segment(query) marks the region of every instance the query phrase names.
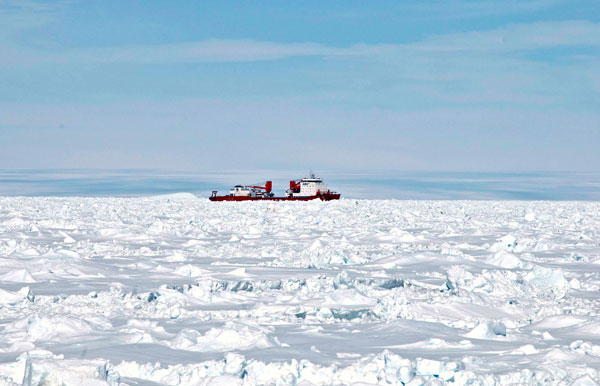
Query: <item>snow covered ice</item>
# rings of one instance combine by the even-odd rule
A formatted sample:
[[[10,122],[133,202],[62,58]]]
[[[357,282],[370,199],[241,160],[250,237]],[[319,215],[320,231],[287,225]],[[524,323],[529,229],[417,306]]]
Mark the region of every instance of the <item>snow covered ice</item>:
[[[249,385],[394,384],[417,385],[496,385],[517,384],[598,385],[600,380],[600,203],[588,202],[442,201],[342,200],[335,202],[271,202],[215,203],[186,194],[167,197],[134,198],[0,198],[0,385],[42,384],[47,385]]]

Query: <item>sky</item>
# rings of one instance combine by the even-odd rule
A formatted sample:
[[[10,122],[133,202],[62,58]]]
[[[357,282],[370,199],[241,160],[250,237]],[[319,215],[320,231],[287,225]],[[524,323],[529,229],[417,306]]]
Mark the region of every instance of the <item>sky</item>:
[[[105,168],[217,171],[263,169],[517,172],[522,171],[599,171],[600,161],[600,4],[597,0],[411,1],[191,1],[161,2],[109,0],[24,1],[0,0],[0,169]]]

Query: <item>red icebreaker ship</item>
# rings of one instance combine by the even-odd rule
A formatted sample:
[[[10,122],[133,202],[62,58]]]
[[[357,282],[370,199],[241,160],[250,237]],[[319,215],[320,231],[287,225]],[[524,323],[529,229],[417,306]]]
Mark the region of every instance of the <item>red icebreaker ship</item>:
[[[213,191],[211,197],[208,198],[212,201],[246,201],[261,200],[284,201],[306,201],[316,199],[320,199],[324,201],[337,200],[340,198],[340,194],[332,191],[324,184],[321,178],[316,178],[312,173],[309,178],[304,178],[298,181],[294,180],[290,181],[290,187],[286,192],[285,197],[276,197],[272,192],[272,181],[267,181],[264,187],[258,186],[247,186],[237,185],[232,188],[228,195],[217,196],[217,191]]]

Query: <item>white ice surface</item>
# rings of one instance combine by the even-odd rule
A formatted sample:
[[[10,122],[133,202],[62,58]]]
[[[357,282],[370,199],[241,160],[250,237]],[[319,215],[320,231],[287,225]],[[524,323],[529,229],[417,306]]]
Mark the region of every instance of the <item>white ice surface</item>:
[[[584,202],[400,201],[341,200],[336,202],[276,202],[214,203],[185,194],[144,198],[0,198],[0,385],[28,384],[65,385],[190,385],[320,384],[493,385],[515,384],[596,385],[600,379],[600,203]]]

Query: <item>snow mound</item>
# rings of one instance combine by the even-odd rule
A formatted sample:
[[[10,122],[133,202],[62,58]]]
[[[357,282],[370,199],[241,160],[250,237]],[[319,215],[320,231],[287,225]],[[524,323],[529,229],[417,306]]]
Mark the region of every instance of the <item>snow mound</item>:
[[[430,338],[430,339],[409,344],[398,346],[392,346],[395,347],[409,349],[422,349],[429,350],[452,349],[462,349],[474,347],[474,345],[468,340],[463,340],[457,343],[452,343],[448,342],[443,339],[435,338]]]
[[[30,297],[30,291],[29,287],[24,287],[17,291],[10,291],[4,290],[0,288],[0,305],[13,305],[18,303]]]
[[[555,329],[560,328],[571,327],[585,324],[588,320],[588,318],[579,316],[581,317],[570,315],[554,315],[545,318],[534,325],[538,329]]]
[[[527,265],[518,257],[514,254],[502,249],[497,252],[485,261],[486,263],[500,267],[510,269],[519,268],[523,268]]]
[[[79,319],[64,316],[48,317],[35,315],[10,323],[4,330],[17,336],[22,336],[22,340],[29,342],[36,342],[59,341],[66,339],[90,334],[93,330],[89,324]],[[24,335],[18,334],[24,331]]]
[[[464,336],[475,339],[480,339],[495,340],[500,339],[506,336],[506,326],[501,322],[487,321],[478,325],[471,331]]]
[[[494,244],[488,249],[492,252],[497,252],[502,250],[510,252],[514,252],[517,247],[518,243],[516,237],[511,234],[507,234],[501,238]]]
[[[357,307],[372,306],[376,304],[376,299],[370,298],[360,294],[359,292],[354,289],[339,289],[326,296],[319,305],[330,307]]]
[[[175,200],[198,200],[198,198],[195,194],[188,192],[178,192],[180,193],[175,193],[160,195],[151,196],[150,198],[153,199],[157,199],[164,200],[162,199]]]
[[[119,386],[119,375],[114,370],[110,363],[101,359],[94,360],[82,359],[66,359],[61,355],[56,355],[46,350],[32,350],[19,356],[15,363],[0,363],[0,385],[30,385],[65,386]]]
[[[599,383],[593,380],[590,376],[586,374],[576,379],[570,386],[595,386],[599,385]]]
[[[0,281],[5,281],[25,283],[33,283],[37,282],[29,272],[28,270],[24,269],[18,269],[6,273],[0,276]]]
[[[412,243],[421,241],[425,238],[421,235],[415,236],[409,232],[403,230],[395,227],[390,230],[390,235],[386,237],[380,237],[384,240],[392,240],[396,242],[405,243]]]
[[[533,287],[537,289],[558,292],[566,292],[570,287],[569,283],[565,278],[562,269],[555,269],[543,267],[537,267],[527,274],[524,279]]]
[[[539,353],[539,350],[537,350],[534,345],[528,344],[522,346],[517,349],[512,351],[511,354],[516,355],[530,355]]]
[[[173,273],[180,276],[191,277],[201,277],[209,273],[210,273],[210,271],[200,268],[199,267],[194,265],[186,264],[176,269]]]
[[[255,348],[263,348],[272,347],[280,344],[274,339],[268,337],[269,330],[259,326],[232,322],[227,322],[223,328],[210,328],[204,335],[193,329],[185,329],[178,333],[176,337],[171,341],[166,342],[170,347],[183,350],[204,352],[213,351],[247,350]]]

